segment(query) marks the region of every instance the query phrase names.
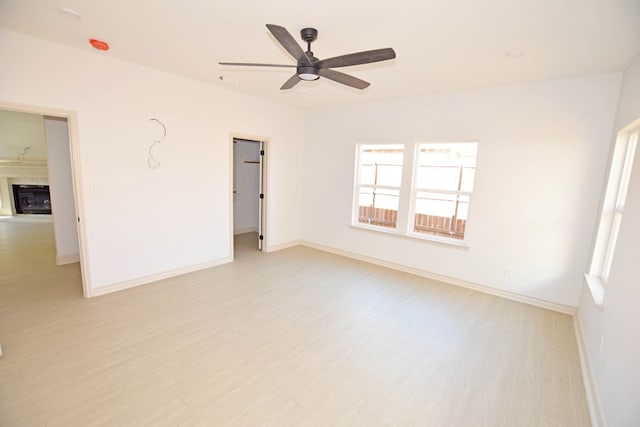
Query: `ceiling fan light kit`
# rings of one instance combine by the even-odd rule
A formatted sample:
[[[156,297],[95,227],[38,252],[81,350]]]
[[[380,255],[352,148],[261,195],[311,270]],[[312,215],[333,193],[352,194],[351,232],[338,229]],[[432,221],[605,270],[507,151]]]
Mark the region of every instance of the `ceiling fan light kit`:
[[[307,43],[307,51],[305,52],[285,28],[277,25],[267,24],[267,28],[276,39],[297,61],[296,65],[267,64],[257,63],[246,63],[220,62],[219,65],[238,66],[283,67],[295,67],[297,72],[283,84],[280,89],[285,90],[293,88],[300,80],[313,81],[323,77],[357,89],[364,89],[371,84],[348,74],[330,69],[335,68],[378,62],[396,58],[395,51],[391,48],[378,49],[354,53],[321,60],[315,57],[311,49],[311,43],[317,39],[318,31],[313,28],[305,28],[301,30],[301,39]]]
[[[301,79],[307,81],[311,81],[318,80],[319,76],[315,68],[311,66],[301,66],[297,67],[297,76]]]

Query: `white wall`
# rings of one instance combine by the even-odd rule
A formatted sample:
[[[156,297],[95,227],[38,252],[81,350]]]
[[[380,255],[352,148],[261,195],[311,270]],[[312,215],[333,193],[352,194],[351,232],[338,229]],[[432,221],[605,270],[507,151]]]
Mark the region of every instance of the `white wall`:
[[[71,168],[68,125],[66,119],[51,117],[44,117],[44,124],[47,153],[49,180],[57,260],[58,264],[62,264],[79,260],[79,253],[76,216]]]
[[[609,279],[605,291],[603,307],[599,310],[594,304],[589,291],[585,285],[580,302],[578,314],[583,331],[587,353],[606,424],[610,426],[640,426],[640,406],[637,399],[640,394],[640,324],[637,313],[640,306],[640,294],[638,262],[640,251],[640,150],[635,159],[622,223]],[[615,124],[616,133],[635,120],[640,119],[640,57],[625,71]],[[601,336],[603,340],[602,351],[597,354]]]
[[[80,198],[84,200],[83,223],[88,256],[84,260],[85,280],[90,289],[126,282],[196,265],[229,259],[231,230],[231,133],[263,135],[270,138],[270,184],[269,241],[272,246],[300,239],[300,208],[301,140],[304,136],[303,113],[291,108],[215,86],[109,58],[108,54],[75,49],[3,30],[0,34],[0,103],[13,103],[62,109],[77,112],[79,177],[82,183]],[[152,170],[147,165],[148,149],[157,137],[157,127],[149,118],[159,118],[167,127],[167,136],[153,151],[162,166]]]
[[[4,159],[17,160],[17,156],[23,153],[25,148],[29,146],[29,150],[25,158],[27,160],[46,160],[47,155],[44,134],[43,119],[42,115],[25,113],[21,112],[4,110],[0,109],[0,159]]]
[[[258,231],[259,211],[258,197],[259,193],[259,164],[253,163],[245,163],[248,161],[259,161],[259,143],[239,140],[233,144],[234,150],[234,187],[236,191],[234,194],[234,233],[240,233],[252,231]]]
[[[351,106],[314,111],[309,120],[305,145],[303,239],[318,244],[505,291],[567,306],[577,306],[599,198],[599,191],[605,167],[621,76],[614,74],[586,78],[552,81]],[[392,236],[350,227],[355,148],[356,143],[407,143],[457,138],[479,140],[476,180],[468,227],[469,249]],[[505,266],[510,266],[513,276],[505,277]]]

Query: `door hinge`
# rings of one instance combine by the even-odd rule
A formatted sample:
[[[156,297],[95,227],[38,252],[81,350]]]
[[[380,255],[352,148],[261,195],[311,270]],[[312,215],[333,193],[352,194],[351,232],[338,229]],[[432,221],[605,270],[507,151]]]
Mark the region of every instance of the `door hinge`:
[[[263,240],[264,238],[264,236],[263,235],[259,235],[259,240]]]
[[[260,153],[261,156],[264,156],[265,155],[265,151],[263,150],[261,150]]]
[[[262,199],[264,199],[264,195],[262,192],[260,195],[259,193],[259,198]]]

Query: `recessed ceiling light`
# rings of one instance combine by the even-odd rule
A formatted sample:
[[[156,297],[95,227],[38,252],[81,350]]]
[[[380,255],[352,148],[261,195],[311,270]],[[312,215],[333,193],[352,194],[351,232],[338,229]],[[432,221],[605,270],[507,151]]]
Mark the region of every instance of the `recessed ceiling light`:
[[[516,49],[511,49],[506,52],[506,57],[509,59],[518,59],[523,57],[524,56],[524,52],[522,50]]]
[[[64,7],[60,7],[58,10],[60,13],[73,18],[78,19],[82,19],[82,18],[81,14],[77,11],[73,9]]]

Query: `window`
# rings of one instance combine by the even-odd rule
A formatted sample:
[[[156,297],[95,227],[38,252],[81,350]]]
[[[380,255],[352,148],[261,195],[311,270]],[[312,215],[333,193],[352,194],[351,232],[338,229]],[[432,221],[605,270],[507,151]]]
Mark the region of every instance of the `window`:
[[[477,143],[449,143],[445,144],[418,144],[417,149],[414,174],[412,228],[412,232],[460,240],[464,240],[470,199],[474,181],[477,147]]]
[[[376,145],[358,145],[352,225],[432,240],[436,240],[460,244],[464,243],[476,164],[477,142],[457,142],[453,143],[435,143]],[[402,168],[405,163],[414,167]]]
[[[599,226],[589,271],[585,276],[590,290],[596,305],[602,305],[605,287],[609,278],[614,257],[617,239],[622,221],[630,178],[638,141],[640,129],[636,128],[632,131],[620,132],[617,137],[612,158]]]
[[[404,151],[404,146],[400,144],[394,145],[360,145],[356,192],[357,200],[356,219],[357,223],[393,229],[397,229],[397,221],[399,205]]]

